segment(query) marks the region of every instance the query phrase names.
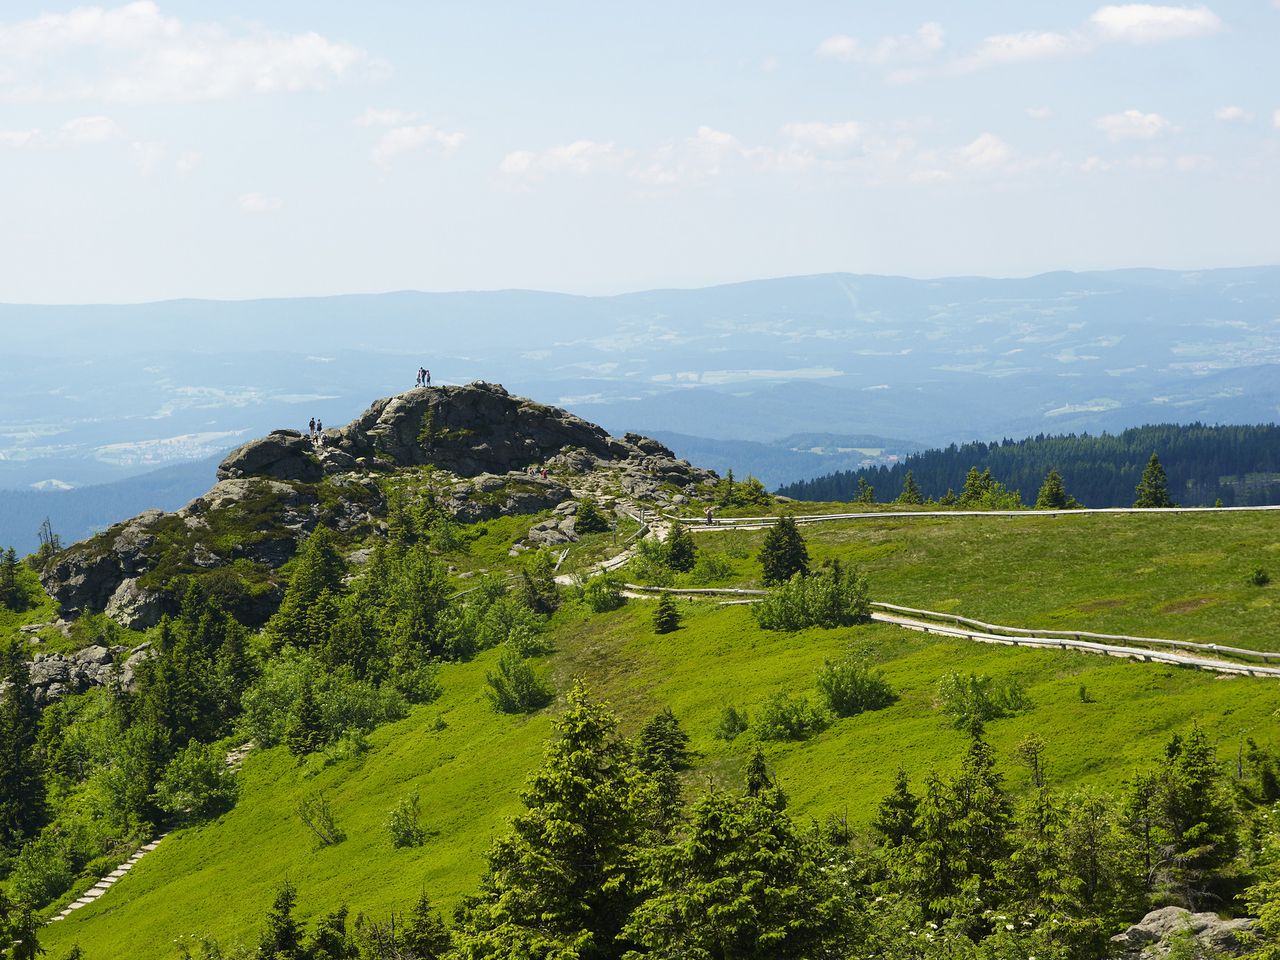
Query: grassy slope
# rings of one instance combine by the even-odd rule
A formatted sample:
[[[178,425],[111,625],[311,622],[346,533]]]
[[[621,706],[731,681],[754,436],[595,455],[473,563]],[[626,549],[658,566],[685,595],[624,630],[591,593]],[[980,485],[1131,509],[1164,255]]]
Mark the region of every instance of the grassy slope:
[[[1242,733],[1272,744],[1279,740],[1280,683],[1230,678],[1082,655],[1025,651],[922,637],[882,625],[785,635],[758,632],[746,608],[684,604],[685,628],[662,638],[651,634],[648,605],[636,602],[613,614],[588,618],[569,611],[558,616],[550,668],[562,692],[574,676],[584,676],[621,711],[630,732],[665,703],[673,706],[703,757],[688,786],[701,791],[708,776],[735,783],[749,742],[723,744],[710,736],[720,711],[727,702],[750,708],[778,687],[811,695],[816,667],[851,643],[874,647],[901,699],[886,711],[842,721],[807,744],[770,745],[767,751],[800,816],[847,812],[852,823],[865,823],[901,761],[918,780],[930,766],[950,767],[963,746],[963,736],[944,727],[930,704],[937,678],[953,668],[1019,678],[1036,706],[1026,715],[990,724],[989,732],[1015,788],[1024,780],[1009,759],[1012,746],[1033,729],[1050,742],[1050,774],[1063,784],[1114,785],[1160,749],[1168,734],[1198,720],[1231,756]],[[102,900],[46,931],[52,956],[79,941],[91,960],[119,955],[124,943],[138,960],[174,956],[173,938],[195,932],[215,932],[224,943],[254,940],[273,889],[286,874],[298,885],[308,915],[345,903],[375,915],[406,904],[424,887],[446,907],[475,886],[489,840],[518,805],[516,795],[550,730],[549,712],[525,720],[493,715],[483,699],[483,674],[495,657],[491,650],[473,662],[443,668],[444,698],[375,733],[371,752],[307,778],[282,749],[252,755],[245,764],[241,804],[220,821],[173,835]],[[872,571],[877,597],[936,606],[950,599],[963,612],[1015,622],[1053,622],[1222,640],[1241,623],[1258,636],[1275,635],[1280,616],[1268,605],[1276,588],[1243,588],[1259,550],[1277,556],[1280,526],[1270,515],[1206,517],[1032,519],[1013,522],[974,520],[808,528],[813,553],[862,559]],[[348,840],[318,853],[292,812],[299,798],[319,788],[328,791]],[[419,850],[393,851],[381,825],[391,805],[416,786],[432,836]],[[725,548],[752,536],[716,533],[700,539],[704,548]],[[1183,613],[1169,610],[1170,603],[1205,594],[1215,602]],[[1036,560],[1042,552],[1075,559],[1068,572],[1064,560]],[[1096,606],[1095,600],[1123,600],[1121,606]],[[1095,703],[1080,702],[1081,683]],[[432,730],[440,715],[448,728]]]

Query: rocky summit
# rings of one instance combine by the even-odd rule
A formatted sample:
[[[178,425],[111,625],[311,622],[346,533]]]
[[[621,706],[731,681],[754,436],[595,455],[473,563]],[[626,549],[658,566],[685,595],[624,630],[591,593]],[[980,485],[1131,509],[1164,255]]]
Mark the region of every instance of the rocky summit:
[[[282,595],[278,571],[317,524],[327,525],[351,544],[386,530],[389,491],[398,475],[429,472],[437,507],[468,524],[501,515],[532,514],[562,506],[589,492],[661,508],[701,497],[717,479],[713,472],[693,467],[657,441],[629,433],[620,438],[564,410],[510,394],[501,385],[477,382],[468,385],[421,388],[377,401],[351,423],[312,437],[295,430],[279,430],[234,449],[219,466],[215,487],[177,512],[147,511],[61,553],[43,570],[42,581],[68,618],[102,611],[125,626],[144,629],[175,608],[174,582],[189,575],[202,578],[236,617],[249,624],[262,624],[274,611]],[[551,523],[534,524],[528,540],[532,546],[574,536],[568,507]]]

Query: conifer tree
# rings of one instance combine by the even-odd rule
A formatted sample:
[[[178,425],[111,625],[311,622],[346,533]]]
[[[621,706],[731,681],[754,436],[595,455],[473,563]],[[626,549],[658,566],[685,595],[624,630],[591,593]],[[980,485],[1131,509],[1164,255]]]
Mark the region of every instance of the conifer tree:
[[[15,611],[21,611],[25,606],[25,594],[22,588],[19,571],[20,566],[16,551],[13,547],[8,547],[0,557],[0,605]]]
[[[319,703],[316,699],[310,678],[305,678],[298,698],[290,712],[284,735],[285,743],[292,754],[299,757],[313,752],[323,746],[324,738],[323,718]]]
[[[706,795],[693,806],[687,834],[655,852],[654,867],[658,889],[632,914],[625,933],[652,952],[647,956],[717,958],[740,960],[799,960],[852,955],[853,899],[844,892],[844,880],[816,839],[802,837],[786,814],[756,797],[716,792]]]
[[[1062,478],[1056,468],[1051,468],[1045,478],[1037,496],[1035,509],[1042,510],[1052,510],[1075,509],[1081,506],[1074,497],[1067,494]]]
[[[905,474],[903,488],[895,502],[904,505],[919,505],[923,503],[923,495],[914,478],[912,471],[908,469]]]
[[[404,925],[403,944],[409,955],[417,960],[441,960],[452,947],[452,938],[438,911],[434,907],[425,890],[410,911]]]
[[[899,767],[893,789],[881,802],[871,826],[884,837],[886,846],[899,847],[915,839],[916,835],[915,822],[920,801],[910,792],[908,776],[904,768]]]
[[[735,497],[736,485],[732,468],[729,468],[717,488],[716,501],[719,506],[726,507],[734,505],[735,501]]]
[[[36,750],[39,716],[30,685],[29,670],[23,652],[17,643],[10,641],[0,645],[0,682],[9,688],[0,698],[0,845],[12,849],[36,832],[43,820],[44,806],[44,788]]]
[[[669,705],[647,723],[635,737],[635,758],[637,766],[645,772],[651,772],[664,762],[674,770],[686,769],[689,765],[688,734],[683,730]]]
[[[342,593],[346,566],[334,545],[332,535],[326,527],[318,526],[303,545],[294,563],[280,608],[268,624],[268,630],[280,643],[289,642],[303,646],[319,638],[312,635],[317,622],[311,612],[318,598],[326,591],[333,595]]]
[[[609,531],[612,525],[608,519],[601,511],[595,500],[590,497],[583,497],[578,503],[575,516],[574,529],[577,534]]]
[[[1182,740],[1165,764],[1160,793],[1160,810],[1171,840],[1170,861],[1170,878],[1175,890],[1197,904],[1208,888],[1215,870],[1231,861],[1236,855],[1238,819],[1234,800],[1224,783],[1214,749],[1203,729],[1196,725]]]
[[[696,560],[696,549],[692,536],[684,526],[677,521],[672,523],[665,545],[664,556],[666,566],[673,570],[681,572],[688,572],[694,568]]]
[[[809,558],[806,544],[794,519],[787,514],[771,526],[764,540],[759,556],[763,573],[762,579],[766,587],[788,582],[796,574],[806,575],[809,570]]]
[[[1141,508],[1165,508],[1175,506],[1169,496],[1167,474],[1156,453],[1153,451],[1136,489],[1137,498],[1133,506]]]
[[[679,628],[681,619],[679,611],[671,594],[665,593],[660,596],[654,612],[653,625],[655,633],[664,634],[672,632]]]
[[[266,919],[266,926],[256,954],[256,960],[304,960],[305,955],[302,942],[302,932],[293,914],[297,900],[296,889],[287,879],[277,892]]]
[[[863,478],[859,476],[857,486],[857,492],[854,502],[861,504],[871,504],[875,503],[875,489]]]
[[[568,711],[555,723],[556,737],[548,746],[543,764],[521,796],[526,810],[512,819],[509,832],[494,843],[479,895],[465,903],[453,940],[462,957],[621,957],[632,944],[619,936],[641,896],[637,849],[649,841],[654,805],[653,789],[629,761],[629,749],[617,733],[618,720],[578,682],[568,696]]]

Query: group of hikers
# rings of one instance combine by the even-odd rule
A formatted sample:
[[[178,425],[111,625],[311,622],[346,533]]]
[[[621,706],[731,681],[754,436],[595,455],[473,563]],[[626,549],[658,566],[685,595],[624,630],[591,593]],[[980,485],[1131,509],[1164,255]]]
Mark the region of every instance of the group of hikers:
[[[309,422],[309,437],[314,445],[324,445],[323,429],[323,425],[321,421],[313,417]]]
[[[431,387],[431,374],[429,370],[421,366],[418,371],[415,386],[420,387]]]

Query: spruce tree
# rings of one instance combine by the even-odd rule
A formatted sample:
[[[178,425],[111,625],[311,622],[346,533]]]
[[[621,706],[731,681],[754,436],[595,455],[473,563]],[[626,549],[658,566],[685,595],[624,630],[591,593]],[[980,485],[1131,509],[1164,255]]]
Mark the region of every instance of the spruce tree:
[[[919,801],[910,791],[908,777],[905,769],[899,767],[893,789],[881,802],[871,826],[884,837],[886,847],[898,847],[916,838],[915,822]]]
[[[305,678],[298,699],[290,711],[284,735],[285,742],[290,752],[299,757],[313,752],[323,746],[325,738],[322,713],[309,678]]]
[[[266,926],[256,954],[256,960],[304,960],[305,954],[302,942],[302,932],[293,914],[297,900],[296,889],[287,879],[277,892],[266,919]]]
[[[440,960],[448,953],[452,946],[452,938],[438,911],[434,907],[427,893],[423,892],[409,913],[404,924],[402,945],[415,960]]]
[[[806,544],[794,519],[787,514],[771,527],[766,535],[759,557],[762,566],[763,582],[767,587],[788,582],[796,574],[806,575],[809,570],[809,558]]]
[[[331,534],[326,527],[317,526],[305,543],[294,561],[284,596],[279,609],[268,624],[268,630],[280,643],[291,642],[304,647],[318,638],[314,636],[316,620],[311,614],[312,607],[325,590],[334,595],[343,593],[346,565],[337,551]]]
[[[617,734],[618,719],[577,683],[568,696],[568,711],[555,723],[556,737],[548,746],[543,764],[521,795],[525,810],[510,820],[510,830],[493,844],[479,894],[464,905],[454,937],[456,951],[463,957],[621,957],[633,944],[620,935],[641,896],[641,870],[635,852],[650,841],[649,825],[655,816],[655,797],[647,779],[630,763],[628,746]]]
[[[12,849],[34,834],[43,821],[45,795],[36,749],[40,717],[31,690],[28,666],[23,652],[16,642],[9,641],[0,646],[0,683],[9,687],[0,697],[0,845]]]
[[[861,504],[871,504],[875,503],[875,489],[863,478],[859,476],[857,484],[857,493],[854,502]]]
[[[1137,497],[1134,506],[1140,508],[1164,508],[1176,506],[1169,496],[1167,474],[1156,453],[1153,451],[1136,489]]]
[[[912,471],[908,469],[905,474],[903,488],[895,502],[904,505],[919,505],[924,502],[922,492],[914,479]]]
[[[692,536],[682,524],[675,520],[671,527],[665,544],[664,557],[666,566],[673,570],[681,572],[688,572],[694,568],[696,560],[696,549]]]
[[[600,532],[605,532],[611,529],[612,525],[609,520],[601,511],[595,500],[590,497],[583,497],[578,503],[575,516],[574,529],[577,534]]]
[[[20,611],[25,608],[25,595],[20,578],[19,569],[19,561],[14,547],[8,547],[0,557],[0,605],[15,611]]]
[[[690,757],[688,748],[689,736],[682,728],[670,707],[666,707],[645,725],[635,737],[635,759],[638,767],[647,772],[652,772],[664,763],[674,770],[686,769],[689,765]]]
[[[672,632],[679,628],[681,617],[671,594],[665,593],[660,596],[654,612],[653,625],[655,633],[664,634]]]
[[[1067,494],[1062,478],[1056,468],[1051,468],[1045,478],[1039,491],[1035,505],[1035,509],[1042,510],[1053,510],[1074,509],[1080,506],[1077,500]]]

